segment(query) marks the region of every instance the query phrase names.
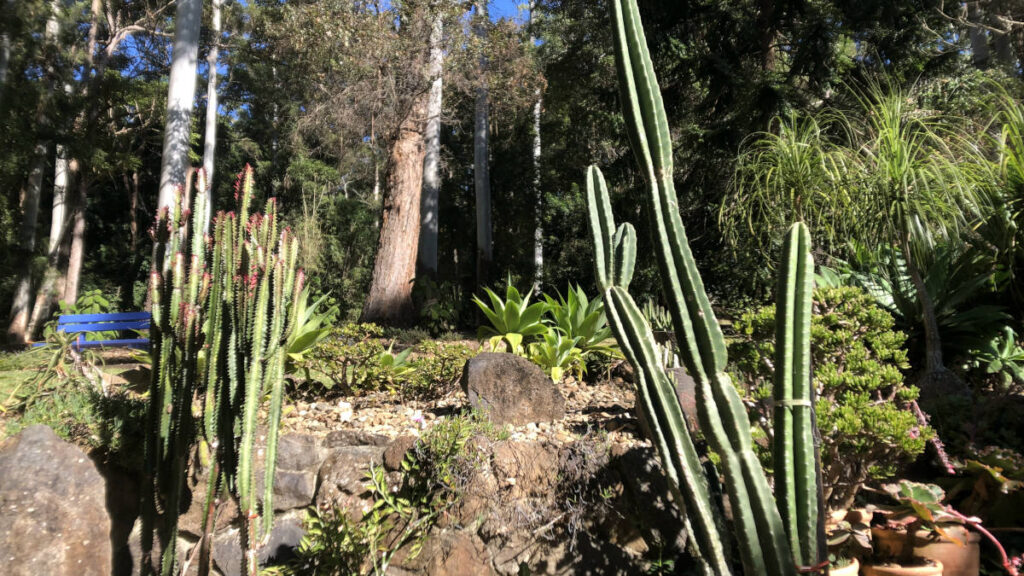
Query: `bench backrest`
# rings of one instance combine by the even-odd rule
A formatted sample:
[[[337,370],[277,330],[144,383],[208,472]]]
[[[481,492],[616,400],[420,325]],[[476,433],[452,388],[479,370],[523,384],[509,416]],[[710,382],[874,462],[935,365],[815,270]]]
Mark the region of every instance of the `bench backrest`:
[[[147,312],[124,312],[122,313],[61,315],[58,320],[57,331],[69,333],[117,331],[122,330],[150,330],[151,314]]]

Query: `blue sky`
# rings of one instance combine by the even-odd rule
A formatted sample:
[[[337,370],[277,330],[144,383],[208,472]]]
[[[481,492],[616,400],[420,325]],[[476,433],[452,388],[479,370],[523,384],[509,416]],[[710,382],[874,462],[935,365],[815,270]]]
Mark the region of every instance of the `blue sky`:
[[[518,8],[520,4],[527,4],[527,0],[492,0],[489,6],[489,10],[491,18],[500,18],[504,17],[508,18],[517,19],[518,13]],[[525,12],[523,15],[525,19]]]

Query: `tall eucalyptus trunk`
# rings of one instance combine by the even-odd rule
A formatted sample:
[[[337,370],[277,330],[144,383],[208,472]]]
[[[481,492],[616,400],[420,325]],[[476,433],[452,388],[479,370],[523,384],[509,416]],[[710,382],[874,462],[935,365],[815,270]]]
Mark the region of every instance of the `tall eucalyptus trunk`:
[[[476,96],[474,118],[474,183],[476,208],[477,274],[477,285],[482,286],[487,284],[493,256],[492,223],[491,216],[491,196],[489,172],[489,94],[486,73],[488,65],[483,45],[486,41],[487,31],[487,0],[481,0],[476,3],[477,17],[475,32],[481,43],[481,53],[479,63],[479,83]]]
[[[420,233],[418,253],[417,276],[436,277],[438,268],[438,247],[440,172],[440,138],[442,107],[443,79],[443,12],[439,9],[434,16],[430,40],[430,56],[428,74],[432,80],[427,106],[425,136],[425,152],[423,174],[423,186],[420,213]]]
[[[60,31],[58,16],[61,6],[60,0],[51,0],[50,11],[44,30],[45,90],[37,105],[35,122],[39,134],[33,152],[33,159],[28,179],[21,192],[21,208],[22,220],[19,234],[18,253],[19,270],[15,286],[7,335],[10,344],[25,344],[31,336],[27,329],[31,314],[32,292],[32,263],[35,254],[37,222],[44,173],[49,165],[52,145],[52,112],[56,82],[57,40]]]
[[[7,78],[10,60],[11,47],[10,36],[6,26],[0,32],[0,110],[3,110],[3,97],[7,82]],[[4,0],[0,6],[0,16],[4,22],[9,22],[13,20],[13,16],[11,13],[13,6],[13,0]]]
[[[211,192],[214,179],[214,165],[216,145],[218,101],[217,86],[219,50],[222,29],[221,18],[221,12],[222,0],[212,0],[212,41],[209,51],[208,60],[207,108],[206,112],[203,161],[203,168],[206,174],[207,182],[211,183]],[[209,232],[210,216],[212,210],[207,210],[204,226],[204,232]]]
[[[542,151],[541,128],[541,115],[543,103],[543,96],[539,87],[535,93],[535,99],[533,109],[533,127],[534,135],[532,155],[533,163],[533,180],[532,184],[535,214],[535,222],[533,239],[534,243],[534,291],[540,293],[543,281],[543,195],[541,187],[541,159]],[[536,54],[536,37],[534,33],[536,2],[531,0],[529,8],[530,48]]]
[[[160,178],[158,208],[171,206],[176,188],[184,186],[189,165],[191,122],[197,79],[198,50],[202,12],[202,0],[179,0],[176,11],[174,40],[168,88],[167,109]]]
[[[86,221],[86,211],[88,191],[90,183],[87,173],[80,174],[73,205],[74,205],[71,221],[71,242],[62,300],[66,305],[74,305],[77,301],[81,275],[84,264]]]
[[[408,325],[415,319],[412,298],[412,282],[415,277],[420,218],[420,206],[425,152],[424,139],[425,120],[428,92],[416,96],[409,112],[399,126],[398,133],[390,152],[387,181],[379,239],[370,288],[362,312],[362,321],[398,325]]]
[[[58,295],[63,295],[63,287],[64,283],[60,268],[62,257],[66,252],[66,238],[68,226],[68,202],[67,191],[71,167],[69,163],[66,148],[58,143],[56,150],[56,155],[50,231],[47,253],[47,266],[40,286],[37,291],[27,331],[30,338],[38,336],[44,324],[49,318]]]

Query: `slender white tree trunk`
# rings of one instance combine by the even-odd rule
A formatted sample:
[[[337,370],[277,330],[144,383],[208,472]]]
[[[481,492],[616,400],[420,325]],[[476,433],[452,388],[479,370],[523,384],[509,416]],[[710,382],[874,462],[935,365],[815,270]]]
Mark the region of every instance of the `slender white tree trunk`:
[[[477,285],[485,285],[489,280],[489,270],[493,259],[490,182],[489,175],[489,96],[486,78],[487,62],[486,55],[482,51],[479,64],[480,84],[477,90],[474,119],[474,180],[476,211],[477,267]],[[478,13],[477,17],[476,34],[483,45],[487,34],[487,0],[482,0],[476,3]]]
[[[44,32],[45,50],[44,55],[47,59],[44,95],[37,104],[36,124],[40,134],[34,148],[32,165],[27,182],[22,191],[21,205],[22,219],[19,236],[19,270],[13,297],[8,335],[9,342],[13,344],[25,344],[31,336],[27,330],[31,313],[32,281],[32,264],[36,243],[36,233],[43,176],[49,162],[52,134],[51,108],[56,81],[56,43],[59,32],[58,14],[61,9],[60,0],[52,0]]]
[[[211,194],[214,175],[214,164],[216,147],[218,102],[217,87],[219,48],[222,28],[221,21],[221,12],[222,0],[212,0],[212,36],[213,40],[208,54],[208,65],[207,106],[205,124],[205,135],[203,161],[203,167]],[[208,233],[211,214],[211,210],[207,210],[204,231]],[[211,203],[212,208],[212,198],[207,198]]]
[[[49,318],[58,294],[64,292],[60,280],[61,276],[59,267],[62,248],[68,227],[67,192],[69,177],[69,164],[66,150],[63,145],[58,144],[56,148],[56,156],[53,197],[47,257],[47,267],[33,307],[28,327],[28,334],[30,338],[38,335],[43,325]]]
[[[158,209],[171,205],[177,188],[184,186],[189,163],[191,120],[197,80],[197,69],[198,49],[202,11],[202,0],[179,0],[176,12],[174,41],[168,91],[167,114],[164,137],[160,179]]]
[[[540,293],[543,281],[543,196],[541,186],[541,155],[542,151],[541,128],[542,96],[540,88],[535,91],[535,100],[533,110],[533,128],[534,132],[533,153],[533,193],[535,212],[534,243],[534,291]],[[530,51],[536,51],[536,38],[534,32],[534,15],[537,4],[532,0],[529,7]]]
[[[6,87],[7,77],[9,66],[11,46],[9,33],[6,28],[0,34],[0,110],[2,108],[4,88]],[[0,6],[0,14],[6,21],[10,21],[13,17],[10,10],[13,6],[13,0],[4,0],[2,6]]]
[[[438,268],[438,232],[440,176],[439,170],[443,80],[443,13],[439,9],[432,26],[429,68],[428,73],[432,79],[427,108],[427,118],[425,132],[425,149],[423,183],[423,189],[421,199],[421,218],[417,275],[423,276],[436,277]]]

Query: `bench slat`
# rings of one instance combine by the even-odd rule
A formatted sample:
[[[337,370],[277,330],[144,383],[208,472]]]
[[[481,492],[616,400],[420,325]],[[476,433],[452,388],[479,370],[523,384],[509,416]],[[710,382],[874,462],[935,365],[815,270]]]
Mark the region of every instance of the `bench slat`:
[[[104,322],[142,320],[149,321],[152,315],[148,312],[122,312],[120,313],[94,314],[82,314],[60,315],[58,321],[58,325],[66,323],[79,323]]]
[[[92,323],[74,323],[58,324],[57,330],[68,333],[93,332],[115,331],[124,330],[150,330],[150,321],[146,321],[116,322]]]
[[[144,350],[149,348],[150,343],[149,339],[126,339],[124,340],[94,341],[84,341],[76,342],[73,346],[77,349],[105,347],[122,347],[135,348]]]

